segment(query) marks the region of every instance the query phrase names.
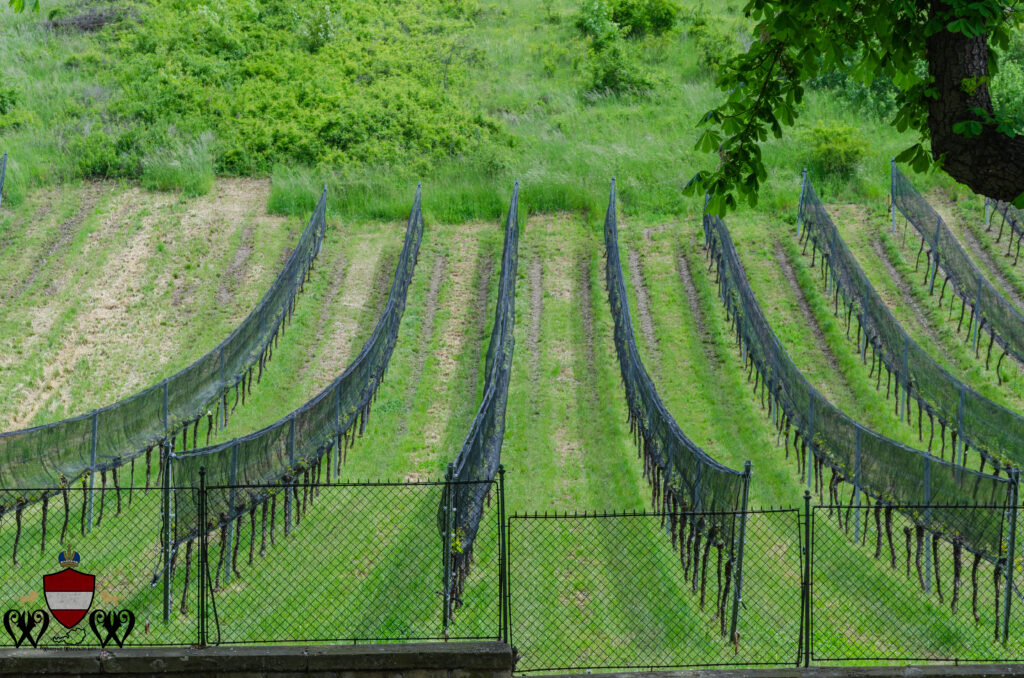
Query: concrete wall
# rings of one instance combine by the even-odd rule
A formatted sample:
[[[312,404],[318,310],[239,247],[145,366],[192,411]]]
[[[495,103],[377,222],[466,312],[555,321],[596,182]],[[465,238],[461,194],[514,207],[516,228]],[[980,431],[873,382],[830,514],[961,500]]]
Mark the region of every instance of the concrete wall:
[[[513,667],[512,651],[506,644],[492,642],[480,643],[453,642],[437,643],[339,646],[335,645],[295,646],[188,648],[134,648],[98,650],[44,650],[22,649],[0,650],[0,676],[53,675],[80,678],[115,675],[130,676],[174,676],[236,678],[270,678],[300,676],[351,678],[509,678]]]

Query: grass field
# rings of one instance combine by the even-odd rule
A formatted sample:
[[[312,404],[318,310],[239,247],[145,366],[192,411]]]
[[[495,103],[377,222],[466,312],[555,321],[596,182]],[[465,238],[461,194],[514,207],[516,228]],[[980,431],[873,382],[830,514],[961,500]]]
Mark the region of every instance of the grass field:
[[[607,299],[600,225],[611,175],[620,185],[620,243],[638,344],[663,399],[686,435],[731,468],[753,461],[752,506],[802,506],[804,485],[746,377],[701,246],[700,204],[681,197],[681,186],[707,159],[693,152],[695,118],[716,100],[710,74],[697,64],[696,38],[683,29],[631,45],[657,83],[647,96],[582,94],[584,48],[573,25],[574,2],[483,2],[463,37],[473,54],[461,91],[514,141],[502,157],[457,157],[437,162],[423,178],[424,238],[399,339],[364,436],[350,452],[340,480],[437,481],[462,444],[481,398],[484,352],[493,317],[502,235],[500,220],[517,176],[523,185],[514,360],[503,451],[511,529],[512,634],[525,668],[644,666],[795,660],[800,598],[800,529],[792,512],[751,516],[739,647],[723,642],[710,609],[689,592],[668,537],[651,517],[533,521],[526,512],[642,511],[651,495],[629,433]],[[415,185],[412,168],[398,165],[343,170],[277,166],[270,178],[217,178],[204,196],[149,192],[133,184],[38,176],[13,185],[24,193],[0,212],[0,430],[48,422],[125,397],[189,364],[228,335],[268,287],[301,231],[322,181],[331,187],[326,241],[290,326],[261,383],[217,440],[245,434],[288,414],[326,386],[357,354],[385,303]],[[216,597],[222,640],[435,637],[441,632],[435,484],[378,488],[324,488],[295,531],[248,564],[250,524],[242,520],[239,574],[221,582]],[[908,444],[919,445],[916,427],[901,424],[847,337],[816,270],[797,245],[795,212],[805,151],[796,135],[765,147],[771,170],[760,205],[726,218],[751,283],[772,327],[801,370],[827,398],[867,426]],[[882,656],[977,659],[1009,656],[992,638],[995,621],[991,569],[984,565],[977,623],[965,602],[955,615],[949,610],[951,548],[939,549],[947,600],[921,593],[903,570],[902,523],[896,524],[898,569],[872,557],[874,534],[860,547],[818,513],[814,642],[820,660]],[[804,118],[852,125],[873,142],[852,177],[815,182],[844,238],[873,284],[915,340],[960,379],[999,403],[1024,411],[1021,366],[1004,360],[1001,386],[930,296],[913,267],[916,239],[889,232],[887,159],[910,141],[827,92],[814,92],[805,106]],[[159,494],[139,489],[144,473],[136,467],[133,482],[121,475],[125,506],[117,516],[115,492],[107,491],[102,526],[72,541],[112,605],[129,605],[140,617],[137,643],[191,639],[194,591],[181,611],[186,555],[179,553],[172,624],[160,622],[161,587],[148,584],[158,560]],[[914,177],[989,279],[1017,305],[1024,299],[1024,263],[1014,267],[984,228],[983,202],[937,176]],[[45,551],[40,551],[41,506],[24,510],[18,564],[0,586],[0,598],[37,608],[38,576],[53,571],[64,510],[50,500]],[[476,552],[477,562],[451,631],[457,637],[497,634],[496,517],[492,508]],[[22,46],[59,60],[41,32],[21,27]],[[742,23],[734,6],[710,2],[711,18],[732,30]],[[0,523],[0,559],[12,558],[16,529],[10,515]],[[24,130],[9,139],[23,156],[32,142]],[[1013,624],[1010,648],[1018,646],[1024,624]],[[61,87],[85,86],[64,72]],[[24,18],[3,17],[8,32]]]

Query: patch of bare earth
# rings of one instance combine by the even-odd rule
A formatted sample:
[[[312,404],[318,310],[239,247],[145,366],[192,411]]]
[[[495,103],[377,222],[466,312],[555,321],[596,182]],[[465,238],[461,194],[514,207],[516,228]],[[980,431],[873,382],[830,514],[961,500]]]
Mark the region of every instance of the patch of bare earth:
[[[427,424],[423,433],[423,447],[427,454],[436,451],[448,424],[451,414],[449,391],[465,349],[467,340],[475,340],[479,335],[479,328],[472,328],[473,307],[478,294],[474,287],[475,280],[482,277],[478,273],[478,268],[483,264],[479,260],[479,244],[475,233],[469,233],[452,250],[452,255],[448,262],[448,290],[443,303],[450,311],[450,316],[443,328],[436,356],[438,371],[432,380],[433,388],[429,396],[430,404],[427,410]]]
[[[312,365],[321,362],[315,351],[325,344],[329,320],[333,316],[332,311],[343,290],[347,265],[347,258],[341,253],[328,274],[328,289],[321,300],[311,350],[296,376],[296,381],[302,381]]]
[[[87,357],[96,372],[116,373],[118,377],[117,397],[129,395],[143,386],[141,372],[130,362],[126,362],[107,347],[139,351],[147,338],[160,336],[161,330],[151,320],[131,313],[131,309],[141,300],[140,280],[154,249],[152,244],[154,224],[159,217],[159,211],[171,202],[171,196],[146,194],[134,188],[119,199],[121,206],[147,204],[153,211],[142,219],[138,228],[128,236],[124,249],[111,255],[103,276],[82,293],[83,305],[87,310],[74,319],[64,336],[64,340],[44,366],[40,382],[22,391],[19,408],[10,423],[12,427],[25,427],[45,404],[55,397],[70,410],[74,404],[65,386],[77,363]],[[96,232],[109,234],[116,226],[111,221],[121,219],[124,210],[115,208]]]
[[[905,303],[909,304],[918,325],[930,339],[934,346],[938,348],[945,363],[952,364],[952,359],[945,346],[932,326],[925,317],[921,308],[912,295],[911,288],[893,265],[879,238],[875,235],[872,239],[872,248],[877,258],[882,264],[890,278],[897,287]],[[878,292],[888,307],[893,309],[893,303],[891,299],[887,299],[883,291]]]
[[[635,248],[629,248],[627,255],[629,274],[634,286],[637,303],[637,315],[640,325],[640,329],[650,353],[650,360],[655,373],[660,373],[660,352],[652,318],[650,296],[644,276],[639,255]]]
[[[531,379],[535,381],[539,378],[540,347],[543,306],[543,264],[536,251],[532,251],[528,266],[529,306],[529,329],[526,349],[528,355]]]
[[[420,334],[418,338],[419,348],[416,355],[407,392],[408,402],[413,398],[418,387],[426,361],[428,350],[434,336],[436,317],[441,286],[447,271],[447,257],[437,255],[430,273],[430,281],[424,305]]]
[[[164,246],[179,251],[185,248],[201,253],[205,260],[220,262],[226,254],[231,233],[241,227],[241,239],[226,270],[221,275],[215,299],[219,308],[228,312],[231,319],[241,320],[251,309],[250,303],[236,309],[236,299],[242,291],[249,290],[253,305],[272,281],[261,279],[267,266],[276,273],[284,262],[265,262],[253,257],[256,242],[266,234],[277,232],[287,219],[265,214],[270,190],[270,181],[265,179],[230,178],[217,181],[210,193],[194,201],[182,215],[179,224],[170,232],[162,235]],[[198,272],[192,275],[165,271],[157,280],[157,289],[172,288],[171,305],[187,318],[194,314],[195,295],[204,282]],[[294,243],[286,243],[289,254]]]
[[[102,183],[87,183],[82,194],[80,204],[76,212],[62,223],[57,232],[43,247],[42,251],[30,268],[28,274],[18,289],[13,292],[9,298],[14,299],[22,296],[29,291],[48,266],[53,267],[61,260],[68,245],[78,233],[87,217],[91,214],[108,188]]]
[[[931,192],[927,198],[975,261],[983,262],[989,274],[999,287],[998,291],[1019,311],[1024,308],[1024,298],[1020,293],[1016,284],[1005,275],[977,238],[972,228],[961,219],[952,202],[945,196],[937,192]]]
[[[719,368],[719,357],[714,347],[714,342],[708,330],[707,324],[691,271],[690,262],[681,245],[677,250],[675,259],[677,275],[683,287],[691,317],[701,342],[706,362],[712,371],[717,372]]]
[[[383,247],[379,238],[368,242],[357,240],[352,244],[350,262],[340,287],[340,299],[333,306],[334,323],[317,334],[318,340],[326,335],[326,340],[313,348],[317,356],[312,365],[307,364],[312,371],[313,381],[320,388],[324,387],[342,372],[352,356],[352,342],[359,329],[359,323],[369,305],[375,286],[375,278]]]
[[[579,309],[585,343],[586,356],[589,373],[593,374],[596,361],[594,342],[594,323],[590,258],[588,251],[584,249],[577,255],[576,298]],[[591,400],[596,402],[597,394],[592,391],[589,394]]]
[[[841,379],[845,380],[837,359],[830,347],[799,284],[791,263],[781,243],[775,242],[775,256],[776,264],[786,280],[793,298],[797,301],[798,307],[806,325],[812,332],[814,343],[820,353],[825,359],[831,371]]]
[[[553,435],[553,440],[561,484],[560,493],[563,506],[572,506],[574,494],[572,490],[583,475],[583,457],[581,440],[571,432],[570,422],[577,421],[575,410],[579,401],[575,392],[584,387],[573,371],[576,360],[575,351],[582,349],[571,340],[569,327],[544,340],[548,356],[556,363],[555,389],[561,402],[561,410]],[[584,277],[578,260],[573,266],[573,255],[568,250],[563,238],[565,217],[552,217],[544,222],[546,239],[543,279],[546,290],[553,299],[553,304],[566,304],[572,309],[582,309],[584,301],[579,297],[583,287],[587,286],[589,298],[589,266]]]

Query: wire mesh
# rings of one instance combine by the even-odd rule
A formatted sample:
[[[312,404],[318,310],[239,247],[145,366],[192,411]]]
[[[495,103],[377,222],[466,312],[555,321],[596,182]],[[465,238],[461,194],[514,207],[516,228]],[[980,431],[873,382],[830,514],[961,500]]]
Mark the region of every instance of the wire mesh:
[[[969,523],[962,522],[963,513],[948,513],[938,505],[985,503],[1004,506],[1010,503],[1014,484],[1010,480],[968,469],[878,434],[850,418],[822,396],[801,373],[772,330],[754,296],[725,224],[717,217],[705,215],[704,226],[709,255],[716,262],[719,278],[719,292],[747,361],[756,369],[763,395],[767,393],[768,411],[781,435],[785,435],[787,454],[791,427],[795,429],[794,440],[797,462],[820,496],[827,488],[829,501],[838,503],[841,482],[852,486],[851,501],[860,506],[862,494],[919,520],[915,506],[934,505],[927,518],[928,529],[961,535],[966,549],[994,559],[1001,549],[1000,532],[1002,512],[974,512]],[[825,469],[831,470],[831,477],[826,480]]]
[[[209,559],[222,644],[314,642],[386,642],[441,639],[500,639],[498,517],[496,502],[483,505],[474,554],[474,577],[467,581],[459,612],[446,630],[443,623],[443,539],[433,527],[445,482],[422,482],[244,487],[234,488],[243,494],[273,492],[267,515],[261,508],[240,516],[209,539]],[[482,494],[498,490],[494,482],[456,483],[467,490],[480,485]],[[294,500],[287,506],[282,498],[287,491]]]
[[[517,672],[583,669],[656,668],[726,665],[794,665],[798,660],[798,644],[802,606],[798,513],[794,510],[746,512],[747,559],[745,563],[738,642],[730,642],[721,631],[728,622],[731,593],[727,568],[728,550],[718,541],[706,541],[685,566],[667,536],[669,515],[653,513],[513,515],[509,520],[509,567],[511,606],[511,641],[518,655]],[[742,515],[690,514],[694,522],[718,523],[738,521]]]
[[[0,515],[11,511],[17,501],[38,501],[45,495],[52,496],[62,484],[74,484],[87,475],[93,483],[95,474],[125,466],[145,454],[148,467],[152,450],[167,443],[182,449],[197,445],[201,421],[207,433],[227,420],[230,388],[235,390],[232,410],[252,387],[255,371],[257,384],[286,321],[290,318],[297,296],[320,249],[325,229],[326,188],[315,210],[284,267],[257,306],[219,346],[178,373],[137,394],[96,411],[58,422],[18,431],[0,433]],[[15,488],[50,487],[35,497]]]
[[[1024,212],[1005,201],[991,201],[987,199],[986,206],[990,206],[1002,217],[998,234],[995,241],[997,245],[1001,242],[1005,227],[1009,228],[1007,239],[1007,248],[1004,256],[1008,257],[1013,256],[1013,265],[1016,265],[1020,257],[1021,244],[1024,240]],[[992,225],[990,219],[987,224],[987,231],[991,231]],[[1014,250],[1014,235],[1017,239],[1016,246]]]
[[[135,615],[135,625],[128,636],[124,646],[189,645],[197,641],[196,608],[199,558],[189,550],[189,559],[181,558],[175,565],[171,582],[170,621],[164,622],[164,581],[156,579],[161,569],[160,537],[162,516],[160,491],[134,487],[95,489],[74,485],[43,501],[27,504],[0,523],[0,552],[5,559],[0,585],[1,609],[23,612],[48,609],[43,577],[63,570],[57,557],[61,552],[81,554],[81,564],[73,569],[96,578],[90,610],[129,610]],[[40,640],[40,647],[94,647],[101,644],[84,618],[68,630],[52,616]],[[0,647],[13,647],[13,638],[0,630]],[[92,527],[87,519],[92,506]]]
[[[930,289],[934,291],[936,271],[941,269],[945,278],[941,286],[942,290],[948,284],[961,300],[963,308],[969,309],[968,334],[973,330],[976,345],[981,332],[988,330],[991,346],[992,341],[1020,362],[1024,362],[1024,316],[1001,294],[988,281],[967,255],[940,216],[914,188],[908,179],[892,164],[892,203],[917,232],[927,253],[927,274],[931,279]]]
[[[956,531],[937,536],[923,530],[921,524],[904,515],[865,508],[860,511],[858,533],[832,515],[850,511],[848,505],[813,507],[812,589],[812,660],[819,662],[882,660],[889,661],[1020,661],[1024,626],[1011,622],[1008,643],[1003,643],[1002,626],[1006,600],[1005,546],[993,562],[966,552]],[[971,513],[1005,513],[1001,506],[944,506],[947,513],[960,515],[959,524],[976,522]],[[1015,591],[1011,609],[1016,608],[1015,619],[1020,619],[1021,600]],[[1002,543],[1009,538],[1004,528]],[[917,507],[922,514],[928,507]]]

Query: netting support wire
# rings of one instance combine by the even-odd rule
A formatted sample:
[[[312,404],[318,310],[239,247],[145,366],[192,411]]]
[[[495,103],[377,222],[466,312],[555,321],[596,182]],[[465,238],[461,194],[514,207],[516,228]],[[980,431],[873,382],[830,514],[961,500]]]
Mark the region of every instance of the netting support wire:
[[[1004,569],[1006,578],[1005,597],[1002,625],[1003,643],[1006,647],[1008,637],[1013,585],[1013,573],[1016,566],[1015,560],[1016,530],[1017,517],[1019,510],[1019,489],[1020,471],[1017,467],[1013,467],[1010,472],[1011,480],[1010,490],[1011,498],[1009,514],[1009,527],[1008,542],[1007,565]]]
[[[749,488],[751,475],[752,462],[748,460],[744,463],[743,482],[743,491],[738,538],[735,582],[729,639],[736,645],[739,640],[737,632],[739,611],[742,600],[743,570],[745,537],[745,533],[748,511]]]
[[[802,228],[802,216],[805,193],[806,189],[807,173],[807,168],[805,167],[802,171],[800,199],[798,205],[798,211],[797,234],[798,238],[800,237]],[[705,209],[707,204],[707,199],[705,203]]]
[[[86,532],[91,531],[93,524],[95,473],[97,462],[98,434],[98,420],[99,412],[95,411],[92,416],[91,427],[90,461],[89,474],[89,484]]]
[[[957,439],[955,443],[953,452],[954,456],[954,465],[958,464],[961,469],[966,463],[963,438],[963,425],[966,402],[966,393],[962,384],[958,386],[960,399],[958,404],[957,419]],[[962,476],[962,472],[958,470],[958,482]]]
[[[982,280],[980,272],[976,274],[976,291],[975,314],[973,332],[973,343],[972,347],[975,352],[977,352],[978,341],[980,334],[980,328],[982,319],[981,314],[981,309],[980,305],[982,286]]]
[[[904,347],[902,359],[902,372],[904,392],[903,396],[897,395],[897,399],[900,421],[903,422],[905,415],[908,421],[910,417],[909,410],[909,389],[910,379],[908,371],[909,338],[904,336]],[[898,377],[896,382],[899,383]]]
[[[862,318],[861,323],[863,331],[861,332],[863,341],[861,351],[862,362],[866,362],[866,354],[868,343],[867,321],[868,317],[867,311],[868,305],[868,282],[866,276],[861,274],[862,287],[861,310]]]
[[[808,454],[806,456],[805,470],[804,468],[806,483],[808,488],[812,488],[813,478],[813,460],[814,454],[813,450],[814,444],[814,412],[815,398],[812,392],[809,402],[809,415],[807,440]]]
[[[891,190],[890,199],[891,225],[892,233],[896,234],[896,188],[895,184],[896,162],[894,156],[891,160]]]
[[[941,217],[937,216],[936,219],[936,228],[934,240],[933,251],[934,260],[932,264],[931,283],[930,281],[929,295],[933,295],[936,275],[939,265],[940,256],[939,241],[940,232],[942,224]]]
[[[5,151],[0,162],[0,204],[2,204],[3,194],[3,190],[5,182],[6,169],[7,165],[8,153],[9,152]]]
[[[812,496],[810,490],[804,490],[804,531],[802,548],[803,552],[801,627],[800,639],[798,643],[798,665],[802,662],[804,667],[808,667],[810,663],[811,647],[811,603],[812,593],[811,570],[811,545],[812,521],[811,500]]]
[[[161,543],[163,562],[163,619],[165,623],[170,621],[172,604],[171,593],[171,561],[172,539],[171,527],[172,523],[170,490],[171,484],[170,480],[172,451],[169,440],[165,439],[162,446],[162,453],[161,457],[163,486],[162,491],[162,536]]]
[[[444,497],[443,505],[445,525],[442,536],[443,560],[443,632],[446,640],[448,638],[451,618],[452,550],[452,537],[454,529],[454,499],[453,495],[454,463],[448,463],[445,474]]]
[[[499,601],[500,631],[499,636],[504,643],[510,644],[510,623],[509,612],[510,608],[508,574],[508,552],[506,526],[505,483],[505,471],[504,466],[499,464],[498,471],[499,552]]]
[[[225,366],[224,351],[222,348],[219,355],[219,368],[221,388],[222,400],[224,404],[221,408],[221,421],[219,422],[220,428],[226,427],[227,421],[227,414],[226,399],[222,399],[226,392],[227,386],[225,378]]]
[[[206,536],[206,469],[204,465],[199,468],[199,488],[197,498],[197,533],[199,541],[197,572],[197,646],[202,647],[207,646],[205,581],[206,569],[206,555],[207,551]]]
[[[855,449],[854,491],[855,493],[855,526],[854,542],[859,544],[860,538],[861,493],[861,465],[862,443],[862,430],[859,426],[856,428]]]
[[[231,458],[228,518],[226,537],[223,578],[225,587],[229,584],[233,567],[232,561],[234,532],[234,526],[235,522],[232,518],[236,507],[236,492],[238,461],[238,452],[239,446],[237,441],[232,445]]]
[[[931,469],[930,456],[924,456],[924,472],[923,477],[925,501],[924,518],[925,537],[924,552],[926,554],[925,561],[925,570],[924,589],[926,593],[931,591],[932,569],[932,559],[926,556],[932,552],[932,541],[934,538],[931,531],[930,521],[931,513],[930,505],[932,496],[931,489]]]

